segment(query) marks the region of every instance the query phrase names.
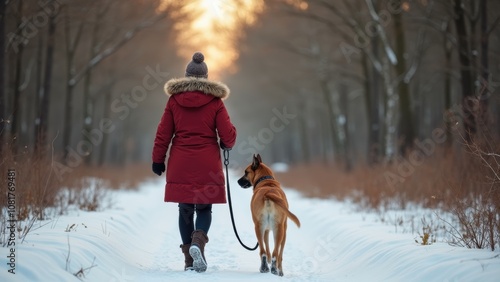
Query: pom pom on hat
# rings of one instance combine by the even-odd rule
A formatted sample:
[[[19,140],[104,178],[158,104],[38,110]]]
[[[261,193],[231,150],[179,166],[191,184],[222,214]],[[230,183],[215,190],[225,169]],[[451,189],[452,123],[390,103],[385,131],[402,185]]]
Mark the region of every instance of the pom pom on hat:
[[[207,66],[204,62],[204,55],[200,52],[195,52],[192,57],[192,61],[187,65],[186,70],[185,76],[188,77],[208,78],[208,70]]]
[[[204,60],[204,56],[201,52],[198,52],[194,53],[194,54],[192,58],[193,62],[198,63],[198,64],[203,62]]]

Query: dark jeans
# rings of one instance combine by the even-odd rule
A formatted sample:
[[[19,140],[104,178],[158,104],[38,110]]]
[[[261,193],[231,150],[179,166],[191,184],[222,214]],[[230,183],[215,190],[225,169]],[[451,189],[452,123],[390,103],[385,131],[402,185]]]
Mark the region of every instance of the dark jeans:
[[[212,204],[191,204],[179,203],[179,228],[181,237],[183,244],[191,244],[191,235],[194,230],[203,230],[207,235],[208,233],[212,219]],[[194,214],[196,211],[196,221],[194,221]]]

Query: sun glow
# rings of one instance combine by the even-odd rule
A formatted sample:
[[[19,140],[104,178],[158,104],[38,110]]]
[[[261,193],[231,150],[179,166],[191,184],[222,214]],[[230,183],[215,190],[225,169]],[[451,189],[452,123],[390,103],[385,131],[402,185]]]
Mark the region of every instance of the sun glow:
[[[237,44],[242,36],[242,29],[246,26],[254,24],[257,20],[257,16],[264,10],[264,0],[193,0],[188,2],[182,8],[182,13],[187,15],[187,20],[181,19],[176,22],[178,53],[181,56],[189,60],[195,51],[201,51],[205,56],[205,60],[209,70],[209,78],[214,79],[218,79],[224,74],[235,72],[237,69],[234,63],[238,58],[239,52]],[[163,0],[160,10],[165,8],[174,0]]]

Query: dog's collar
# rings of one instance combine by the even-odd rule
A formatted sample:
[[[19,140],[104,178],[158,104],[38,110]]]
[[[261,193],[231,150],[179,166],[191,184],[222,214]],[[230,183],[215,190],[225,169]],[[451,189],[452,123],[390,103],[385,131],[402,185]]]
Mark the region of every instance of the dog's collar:
[[[253,186],[255,187],[261,182],[265,180],[273,180],[274,178],[272,176],[268,175],[266,176],[264,176],[258,179]]]

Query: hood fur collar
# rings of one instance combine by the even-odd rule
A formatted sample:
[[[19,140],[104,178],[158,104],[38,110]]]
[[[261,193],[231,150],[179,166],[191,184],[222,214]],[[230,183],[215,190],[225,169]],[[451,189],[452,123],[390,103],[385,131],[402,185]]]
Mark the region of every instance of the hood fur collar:
[[[169,80],[165,85],[165,93],[169,96],[185,92],[198,91],[223,99],[227,99],[230,93],[229,89],[224,83],[220,82],[212,81],[202,78],[188,77],[178,78]]]

